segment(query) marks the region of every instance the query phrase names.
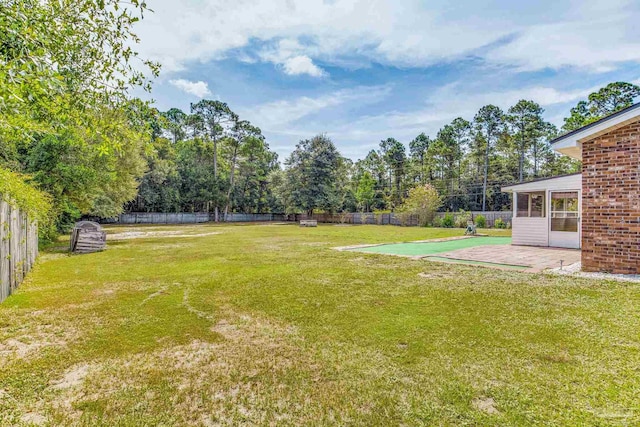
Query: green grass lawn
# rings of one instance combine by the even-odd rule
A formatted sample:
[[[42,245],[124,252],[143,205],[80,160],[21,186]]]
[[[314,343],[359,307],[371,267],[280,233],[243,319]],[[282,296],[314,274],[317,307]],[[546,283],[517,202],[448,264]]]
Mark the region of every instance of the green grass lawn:
[[[73,257],[55,250],[45,252],[19,291],[0,305],[0,425],[102,425],[106,426],[181,425],[381,425],[502,426],[513,425],[628,426],[640,424],[640,285],[516,272],[330,249],[337,246],[418,240],[460,235],[462,230],[369,226],[301,228],[289,225],[203,225],[167,227],[111,227],[108,231],[129,239],[110,242],[107,252]],[[493,231],[492,235],[509,236],[508,231]]]

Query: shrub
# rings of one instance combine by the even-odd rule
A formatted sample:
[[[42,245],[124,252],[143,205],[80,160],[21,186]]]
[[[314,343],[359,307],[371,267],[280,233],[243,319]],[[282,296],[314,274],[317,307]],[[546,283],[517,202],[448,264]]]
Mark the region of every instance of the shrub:
[[[51,210],[51,199],[48,194],[38,190],[31,185],[27,183],[29,176],[22,175],[0,168],[0,198],[10,204],[28,214],[31,219],[37,220],[42,223],[46,223],[49,219],[49,214]]]
[[[31,220],[38,221],[38,229],[41,243],[51,241],[55,235],[55,231],[51,217],[52,207],[51,198],[48,193],[40,191],[29,183],[29,176],[18,174],[2,168],[0,168],[0,199],[19,209],[28,215]]]
[[[482,215],[477,215],[475,218],[475,224],[477,228],[486,228],[486,220],[484,216]]]
[[[408,215],[417,215],[419,225],[425,226],[433,222],[435,213],[442,203],[441,198],[436,189],[430,184],[425,185],[412,188],[404,202],[397,212],[403,217],[408,217]]]
[[[432,221],[431,226],[434,227],[442,227],[442,219],[438,217],[435,217]]]
[[[452,213],[446,213],[444,217],[442,218],[441,223],[441,227],[448,228],[452,228],[455,226],[455,222],[454,217]]]
[[[506,229],[507,227],[507,223],[504,222],[501,218],[497,218],[494,223],[494,227],[500,229]]]
[[[468,224],[471,220],[471,213],[467,211],[461,209],[456,217],[456,226],[459,228],[466,228]]]

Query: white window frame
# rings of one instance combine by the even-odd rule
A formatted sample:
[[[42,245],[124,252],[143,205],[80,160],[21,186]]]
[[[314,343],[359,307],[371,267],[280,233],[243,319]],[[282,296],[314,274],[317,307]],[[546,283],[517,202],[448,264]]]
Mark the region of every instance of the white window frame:
[[[515,193],[515,204],[516,208],[515,215],[518,218],[546,218],[546,209],[547,211],[546,202],[547,204],[545,191],[524,191]],[[539,195],[542,199],[542,207],[540,216],[532,216],[532,195]],[[527,215],[520,215],[520,207],[518,201],[520,195],[527,195]]]

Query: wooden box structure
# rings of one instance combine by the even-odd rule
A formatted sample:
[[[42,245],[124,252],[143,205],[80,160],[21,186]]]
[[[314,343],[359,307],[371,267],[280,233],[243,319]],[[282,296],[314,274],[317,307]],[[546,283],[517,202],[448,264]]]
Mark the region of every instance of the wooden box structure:
[[[87,221],[81,221],[75,224],[71,237],[70,244],[70,251],[73,253],[90,253],[104,250],[106,247],[106,233],[98,223]]]
[[[317,227],[317,220],[301,220],[300,222],[300,226],[303,227]]]

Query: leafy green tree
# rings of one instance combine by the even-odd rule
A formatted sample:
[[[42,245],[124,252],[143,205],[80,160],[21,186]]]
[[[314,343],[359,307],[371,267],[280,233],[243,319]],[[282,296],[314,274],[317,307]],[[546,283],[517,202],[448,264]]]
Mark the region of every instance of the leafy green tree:
[[[141,179],[137,198],[134,203],[130,204],[129,208],[137,211],[158,212],[179,212],[181,208],[180,188],[181,178],[178,171],[175,144],[165,138],[158,138],[151,142],[151,146],[144,155],[147,163],[147,170]]]
[[[543,132],[544,124],[542,117],[544,110],[536,102],[525,100],[521,100],[509,109],[505,118],[507,123],[511,128],[512,136],[516,143],[516,147],[518,155],[518,181],[523,183],[524,177],[525,161],[528,150],[534,147],[537,140]]]
[[[456,118],[451,124],[445,125],[439,132],[427,151],[428,161],[433,171],[431,182],[440,190],[448,204],[450,209],[457,209],[456,186],[456,182],[458,182],[458,188],[461,176],[462,162],[469,141],[470,127],[470,123],[461,118]],[[437,181],[433,178],[437,177]]]
[[[99,187],[99,180],[96,156],[88,146],[77,139],[76,135],[66,131],[63,135],[56,136],[50,135],[34,140],[29,144],[26,155],[23,161],[26,172],[31,174],[34,182],[51,196],[52,204],[52,215],[54,219],[56,231],[62,232],[67,231],[82,214],[89,211],[93,206],[95,195]]]
[[[410,156],[414,169],[416,172],[414,182],[423,183],[429,175],[426,169],[426,158],[427,152],[431,143],[431,139],[424,133],[422,133],[409,143]]]
[[[268,185],[271,190],[269,196],[269,201],[268,201],[271,212],[284,213],[288,214],[295,213],[296,208],[293,208],[293,202],[291,199],[291,191],[287,188],[288,180],[287,173],[283,170],[279,168],[275,168],[268,173],[267,180]]]
[[[387,183],[388,182],[386,176],[387,175],[385,162],[379,153],[375,150],[371,150],[361,162],[357,163],[357,167],[363,171],[369,171],[376,182],[375,189],[376,194],[374,202],[370,209],[386,209],[385,191]]]
[[[0,137],[7,143],[30,138],[34,132],[55,134],[71,127],[82,127],[95,134],[103,133],[95,119],[95,111],[107,109],[116,109],[126,102],[129,89],[142,86],[149,91],[151,82],[144,76],[149,69],[154,77],[159,71],[158,64],[140,58],[132,46],[139,41],[133,30],[135,23],[140,20],[147,9],[146,2],[138,0],[6,0],[0,6],[0,98],[4,101],[0,112]],[[102,140],[104,151],[114,148],[111,141]],[[139,68],[140,59],[147,66],[147,70]]]
[[[271,172],[279,170],[276,153],[270,150],[264,138],[250,137],[240,146],[238,166],[238,183],[234,192],[235,204],[242,212],[249,212],[259,213],[267,211],[280,213],[284,212],[284,206],[277,205],[276,198],[273,193],[275,188],[278,184],[273,184],[270,180]]]
[[[570,116],[564,119],[563,130],[567,132],[579,128],[617,111],[633,105],[634,101],[640,94],[640,87],[634,84],[623,82],[613,82],[602,88],[596,92],[590,94],[587,101],[580,101],[576,106],[571,109]]]
[[[131,123],[131,119],[124,110],[115,111],[105,110],[95,120],[102,120],[112,125],[101,124],[105,133],[100,137],[83,129],[69,130],[60,135],[47,135],[35,138],[26,146],[21,160],[24,170],[32,175],[41,188],[53,196],[54,205],[55,223],[59,231],[65,231],[82,215],[92,215],[104,217],[111,217],[120,213],[124,203],[136,197],[139,177],[144,173],[143,153],[148,135],[144,132],[138,131]],[[117,150],[106,156],[100,149],[105,139],[122,142],[113,147]]]
[[[419,225],[426,226],[432,223],[435,216],[435,214],[442,204],[442,200],[436,188],[429,184],[426,184],[410,189],[407,197],[404,201],[399,210],[400,214],[417,215],[419,220]]]
[[[406,174],[406,150],[403,144],[393,138],[388,138],[385,140],[381,140],[380,147],[381,156],[385,163],[387,168],[388,180],[388,191],[387,195],[390,201],[392,206],[397,206],[402,202],[403,196],[403,186]]]
[[[356,198],[356,189],[354,186],[354,175],[355,167],[354,162],[350,159],[340,156],[340,161],[338,165],[337,173],[336,190],[339,196],[338,208],[335,210],[343,213],[348,212],[355,212],[358,208]]]
[[[213,172],[213,146],[201,138],[196,138],[185,141],[181,141],[176,144],[177,165],[181,183],[180,192],[181,196],[182,210],[188,212],[209,212],[209,207],[212,202],[217,203],[221,203],[221,189],[218,187],[219,183],[214,177]]]
[[[559,158],[554,152],[550,146],[549,141],[555,138],[558,134],[558,130],[556,126],[548,122],[543,122],[541,133],[538,138],[534,139],[530,152],[533,169],[533,177],[536,178],[540,176],[550,176],[569,173],[579,170],[580,164],[581,163],[566,156],[561,156],[566,158],[567,162],[565,166],[557,172],[550,172],[553,170],[557,170],[555,166],[548,163],[551,162],[557,162]]]
[[[162,114],[165,121],[165,126],[167,131],[172,135],[172,139],[174,144],[181,140],[183,140],[186,136],[187,118],[187,114],[181,110],[177,108],[171,108],[166,112]]]
[[[150,89],[150,81],[146,76],[157,77],[159,66],[138,56],[133,47],[139,40],[132,30],[147,9],[144,1],[94,0],[8,0],[0,4],[0,115],[0,163],[13,169],[30,173],[39,186],[53,196],[53,223],[57,230],[63,231],[82,215],[113,216],[121,211],[123,203],[135,197],[144,166],[143,153],[149,140],[161,129],[156,111],[140,100],[128,98],[131,88]],[[141,62],[148,67],[140,67]]]
[[[556,126],[550,123],[545,123],[544,135],[539,141],[539,147],[537,151],[532,152],[534,164],[534,176],[538,176],[537,171],[540,171],[539,176],[554,176],[579,172],[581,169],[581,162],[564,155],[555,152],[550,146],[549,141],[555,138],[559,134]]]
[[[319,209],[334,213],[340,204],[340,193],[337,185],[339,176],[338,171],[343,160],[332,141],[325,135],[318,135],[309,140],[300,141],[285,163],[286,167],[286,178],[287,194],[284,198],[290,208],[303,210],[310,216],[315,210]]]
[[[226,103],[215,100],[202,100],[197,103],[191,105],[191,112],[194,118],[191,122],[197,124],[193,127],[206,142],[212,141],[213,157],[213,179],[216,184],[213,189],[213,201],[215,212],[215,221],[219,221],[219,201],[221,198],[218,193],[220,186],[218,179],[218,170],[219,166],[218,159],[218,143],[232,125],[236,119],[236,115],[231,110]]]
[[[235,188],[235,174],[239,151],[242,145],[246,144],[249,138],[258,139],[263,139],[260,129],[252,125],[247,121],[239,120],[238,116],[233,116],[234,123],[231,132],[231,136],[226,139],[229,146],[230,157],[229,160],[229,166],[230,170],[229,175],[229,182],[224,213],[224,218],[226,219],[231,207],[232,199],[232,193]]]
[[[369,171],[364,171],[357,182],[357,186],[356,190],[355,195],[356,200],[359,207],[363,212],[369,212],[371,206],[375,200],[376,195],[375,184],[376,184],[375,180]]]
[[[489,171],[489,160],[497,139],[503,131],[504,121],[504,114],[499,107],[492,105],[488,105],[481,108],[474,118],[475,129],[478,139],[476,139],[484,145],[484,162],[483,173],[482,202],[482,210],[486,211],[487,190]]]

